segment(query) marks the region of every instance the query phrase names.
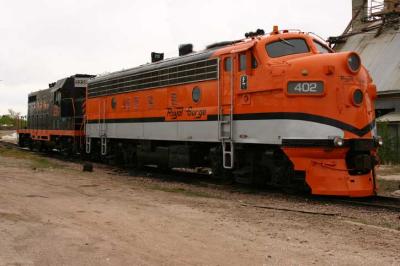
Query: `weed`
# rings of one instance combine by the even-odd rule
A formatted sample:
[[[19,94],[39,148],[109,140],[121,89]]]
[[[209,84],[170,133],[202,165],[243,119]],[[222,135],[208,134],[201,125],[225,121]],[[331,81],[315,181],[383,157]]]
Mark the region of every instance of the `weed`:
[[[7,157],[9,157],[22,160],[27,160],[31,162],[29,163],[32,168],[42,169],[47,168],[60,168],[64,167],[62,165],[55,162],[49,160],[37,154],[33,154],[25,151],[23,151],[8,147],[4,147],[0,146],[0,156]]]
[[[387,122],[381,122],[377,124],[378,134],[380,136],[383,138],[383,146],[378,149],[378,154],[382,162],[386,164],[390,163],[393,164],[400,164],[400,137],[398,133],[398,126],[395,124],[391,124]]]

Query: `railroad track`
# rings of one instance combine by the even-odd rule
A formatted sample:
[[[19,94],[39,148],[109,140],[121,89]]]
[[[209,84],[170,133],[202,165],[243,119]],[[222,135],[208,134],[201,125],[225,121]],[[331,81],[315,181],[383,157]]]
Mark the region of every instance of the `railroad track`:
[[[347,204],[362,206],[370,207],[375,208],[386,209],[400,212],[400,198],[393,197],[379,196],[380,195],[372,197],[364,198],[348,198],[350,199],[340,198],[336,199],[336,201]]]
[[[365,198],[348,198],[338,197],[324,196],[302,195],[306,198],[313,201],[317,201],[323,203],[327,203],[344,204],[352,206],[361,206],[365,207],[374,208],[385,209],[400,212],[400,198],[392,197],[381,196],[377,196]],[[12,148],[22,150],[28,152],[33,152],[26,148],[20,148],[17,144],[4,141],[0,140],[0,147]],[[183,172],[177,171],[171,171],[168,173],[163,173],[162,175],[168,180],[178,180],[182,181],[182,178],[175,177],[178,173],[182,174]],[[196,179],[201,177],[204,182],[204,174],[195,173],[189,172],[184,172],[186,174]],[[118,174],[118,173],[129,174],[129,170],[120,168],[114,168],[111,170]],[[67,160],[78,163],[82,163],[85,162],[78,158],[71,158]],[[152,174],[156,177],[162,174],[157,170],[153,170]],[[38,153],[43,156],[48,156],[48,153]],[[254,193],[261,192],[258,188]],[[61,154],[60,157],[56,156],[56,158],[61,159]],[[140,171],[137,173],[145,173]],[[240,189],[238,191],[240,194]],[[210,184],[214,182],[210,182]]]
[[[12,147],[19,148],[17,144],[5,141],[0,139],[0,145],[4,147]]]

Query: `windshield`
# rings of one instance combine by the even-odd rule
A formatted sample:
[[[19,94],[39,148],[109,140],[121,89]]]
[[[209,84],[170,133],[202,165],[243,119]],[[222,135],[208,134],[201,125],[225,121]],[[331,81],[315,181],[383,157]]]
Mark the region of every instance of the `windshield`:
[[[313,40],[315,41],[313,41],[316,47],[319,52],[320,53],[324,54],[325,53],[331,53],[333,52],[326,47],[326,46],[322,44],[317,41]]]
[[[273,58],[294,54],[307,53],[310,51],[308,46],[307,45],[305,40],[300,38],[290,39],[286,39],[280,38],[280,40],[271,43],[267,43],[266,46],[266,50],[269,56]]]

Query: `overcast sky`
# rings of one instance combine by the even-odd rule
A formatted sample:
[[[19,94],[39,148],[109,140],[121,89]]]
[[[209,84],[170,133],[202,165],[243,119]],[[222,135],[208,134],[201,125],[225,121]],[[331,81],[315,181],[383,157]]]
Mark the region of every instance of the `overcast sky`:
[[[316,33],[324,38],[341,34],[351,18],[351,0],[326,1],[318,0],[280,0],[276,1],[260,0],[235,1],[231,0],[204,0],[200,1],[184,0],[56,0],[0,0],[0,114],[6,113],[9,107],[26,115],[27,94],[32,91],[48,88],[48,84],[64,77],[79,73],[97,74],[133,67],[150,61],[150,53],[154,51],[166,53],[166,57],[178,56],[178,45],[182,43],[193,43],[195,50],[202,50],[206,45],[217,41],[230,40],[242,38],[245,32],[262,28],[269,32],[273,25],[279,25],[280,29],[300,29],[304,31]]]

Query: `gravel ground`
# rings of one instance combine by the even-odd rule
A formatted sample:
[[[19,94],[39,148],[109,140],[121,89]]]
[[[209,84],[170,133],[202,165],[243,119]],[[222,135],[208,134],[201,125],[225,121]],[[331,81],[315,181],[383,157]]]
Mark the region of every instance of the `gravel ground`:
[[[273,264],[284,265],[400,265],[400,213],[376,208],[356,207],[326,203],[300,196],[287,195],[274,191],[263,191],[223,184],[183,173],[173,176],[140,172],[128,174],[108,166],[96,165],[93,173],[82,172],[79,164],[39,156],[28,152],[0,148],[0,265],[269,265]]]
[[[16,132],[14,131],[16,130],[0,130],[0,138],[4,137],[2,136],[10,135]]]
[[[400,165],[394,165],[396,166],[390,165],[381,165],[378,169],[378,174],[381,179],[397,181],[400,181]]]
[[[17,135],[15,130],[0,130],[0,140],[12,143],[17,143]]]

